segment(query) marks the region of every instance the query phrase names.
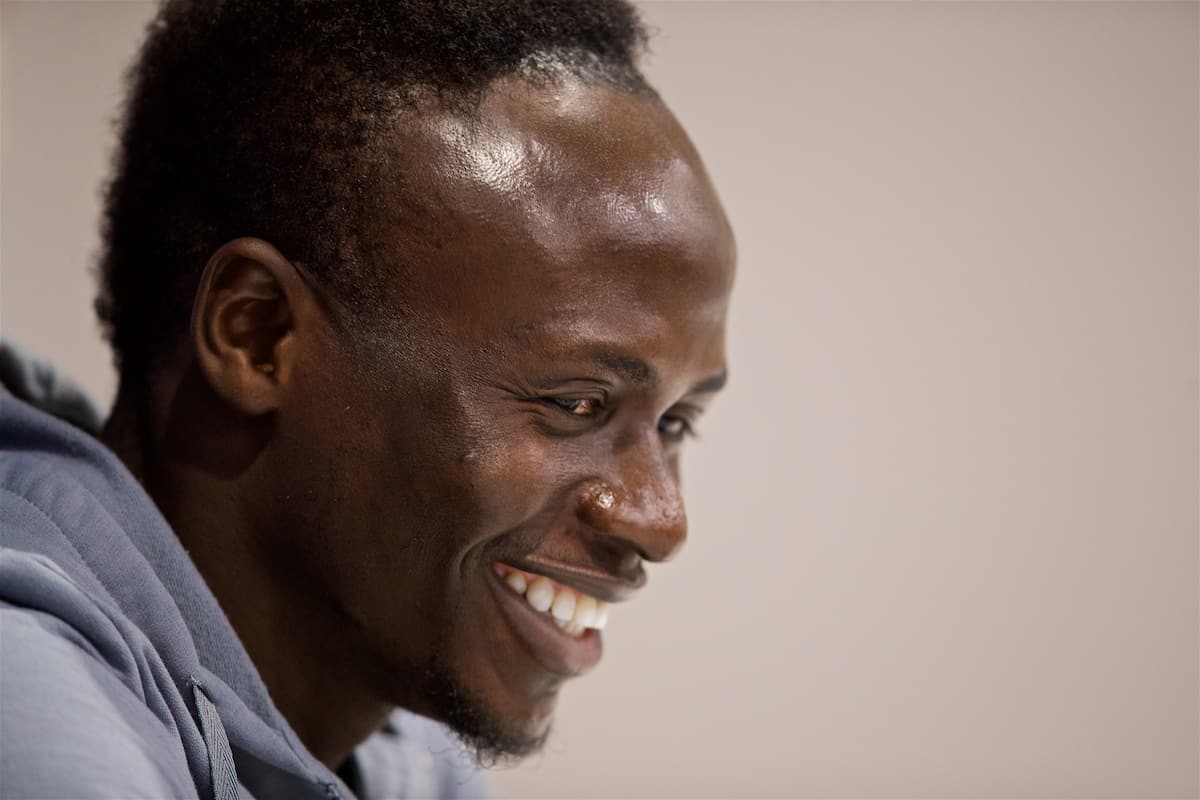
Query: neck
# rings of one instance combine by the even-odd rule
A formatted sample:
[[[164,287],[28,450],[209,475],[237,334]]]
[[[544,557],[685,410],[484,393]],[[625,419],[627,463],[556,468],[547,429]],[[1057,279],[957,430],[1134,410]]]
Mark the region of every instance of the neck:
[[[139,482],[144,483],[144,467],[142,455],[145,449],[143,441],[143,428],[138,421],[141,416],[138,412],[136,400],[131,395],[126,386],[122,384],[109,417],[102,427],[99,438],[102,443],[118,456],[128,470]]]
[[[255,460],[246,458],[247,447],[259,453],[258,437],[233,430],[218,431],[221,420],[206,418],[191,389],[170,393],[177,398],[189,396],[187,410],[177,406],[159,420],[142,412],[134,397],[122,388],[100,437],[145,488],[175,532],[221,606],[268,689],[272,701],[313,756],[335,770],[359,744],[383,725],[392,707],[366,692],[355,668],[355,654],[339,646],[345,622],[318,604],[310,587],[302,585],[273,552],[272,544],[287,532],[255,524],[255,493]],[[197,412],[185,425],[180,423],[179,414]]]

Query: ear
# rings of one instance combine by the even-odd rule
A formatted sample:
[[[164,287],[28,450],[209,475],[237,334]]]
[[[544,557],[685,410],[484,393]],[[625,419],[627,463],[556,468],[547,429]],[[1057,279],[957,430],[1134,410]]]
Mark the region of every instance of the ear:
[[[193,347],[198,366],[212,388],[230,406],[246,415],[257,416],[276,410],[281,402],[281,393],[295,373],[298,350],[298,331],[318,308],[312,293],[289,261],[271,244],[255,238],[238,238],[217,249],[206,266],[195,297],[191,321]]]

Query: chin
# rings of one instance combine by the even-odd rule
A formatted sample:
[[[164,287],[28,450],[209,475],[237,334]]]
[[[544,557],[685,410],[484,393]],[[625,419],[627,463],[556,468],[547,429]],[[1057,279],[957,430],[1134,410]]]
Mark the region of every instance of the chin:
[[[535,699],[511,697],[489,697],[487,693],[473,691],[453,671],[434,664],[426,674],[425,700],[429,703],[432,716],[445,723],[482,766],[491,766],[518,761],[540,751],[550,736],[554,710],[557,703],[557,691],[541,695]]]

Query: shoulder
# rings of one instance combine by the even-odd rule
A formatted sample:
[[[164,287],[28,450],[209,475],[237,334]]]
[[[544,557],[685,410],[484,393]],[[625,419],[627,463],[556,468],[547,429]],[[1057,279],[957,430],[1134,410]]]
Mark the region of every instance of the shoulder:
[[[0,729],[0,782],[7,797],[184,797],[196,794],[180,741],[127,685],[84,637],[57,617],[35,610],[0,603],[0,706],[4,707]]]
[[[442,724],[400,709],[394,713],[384,729],[372,737],[355,752],[363,779],[365,798],[405,797],[429,797],[444,800],[476,800],[489,796],[481,770]]]

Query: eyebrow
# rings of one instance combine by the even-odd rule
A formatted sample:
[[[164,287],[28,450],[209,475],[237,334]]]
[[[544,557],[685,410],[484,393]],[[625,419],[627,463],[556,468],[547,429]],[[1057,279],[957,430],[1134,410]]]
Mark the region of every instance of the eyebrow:
[[[658,385],[661,377],[655,368],[639,358],[604,352],[595,355],[593,359],[596,363],[608,369],[629,382],[640,387],[651,388]],[[712,393],[720,390],[726,385],[729,371],[722,369],[719,373],[704,379],[689,389],[689,394],[697,394]]]
[[[634,357],[602,352],[595,355],[593,359],[596,363],[608,369],[629,382],[642,387],[654,387],[660,382],[660,377],[656,369],[641,359]]]
[[[726,385],[728,377],[728,371],[724,368],[721,372],[703,380],[691,388],[689,393],[696,394],[711,393],[719,391]]]

